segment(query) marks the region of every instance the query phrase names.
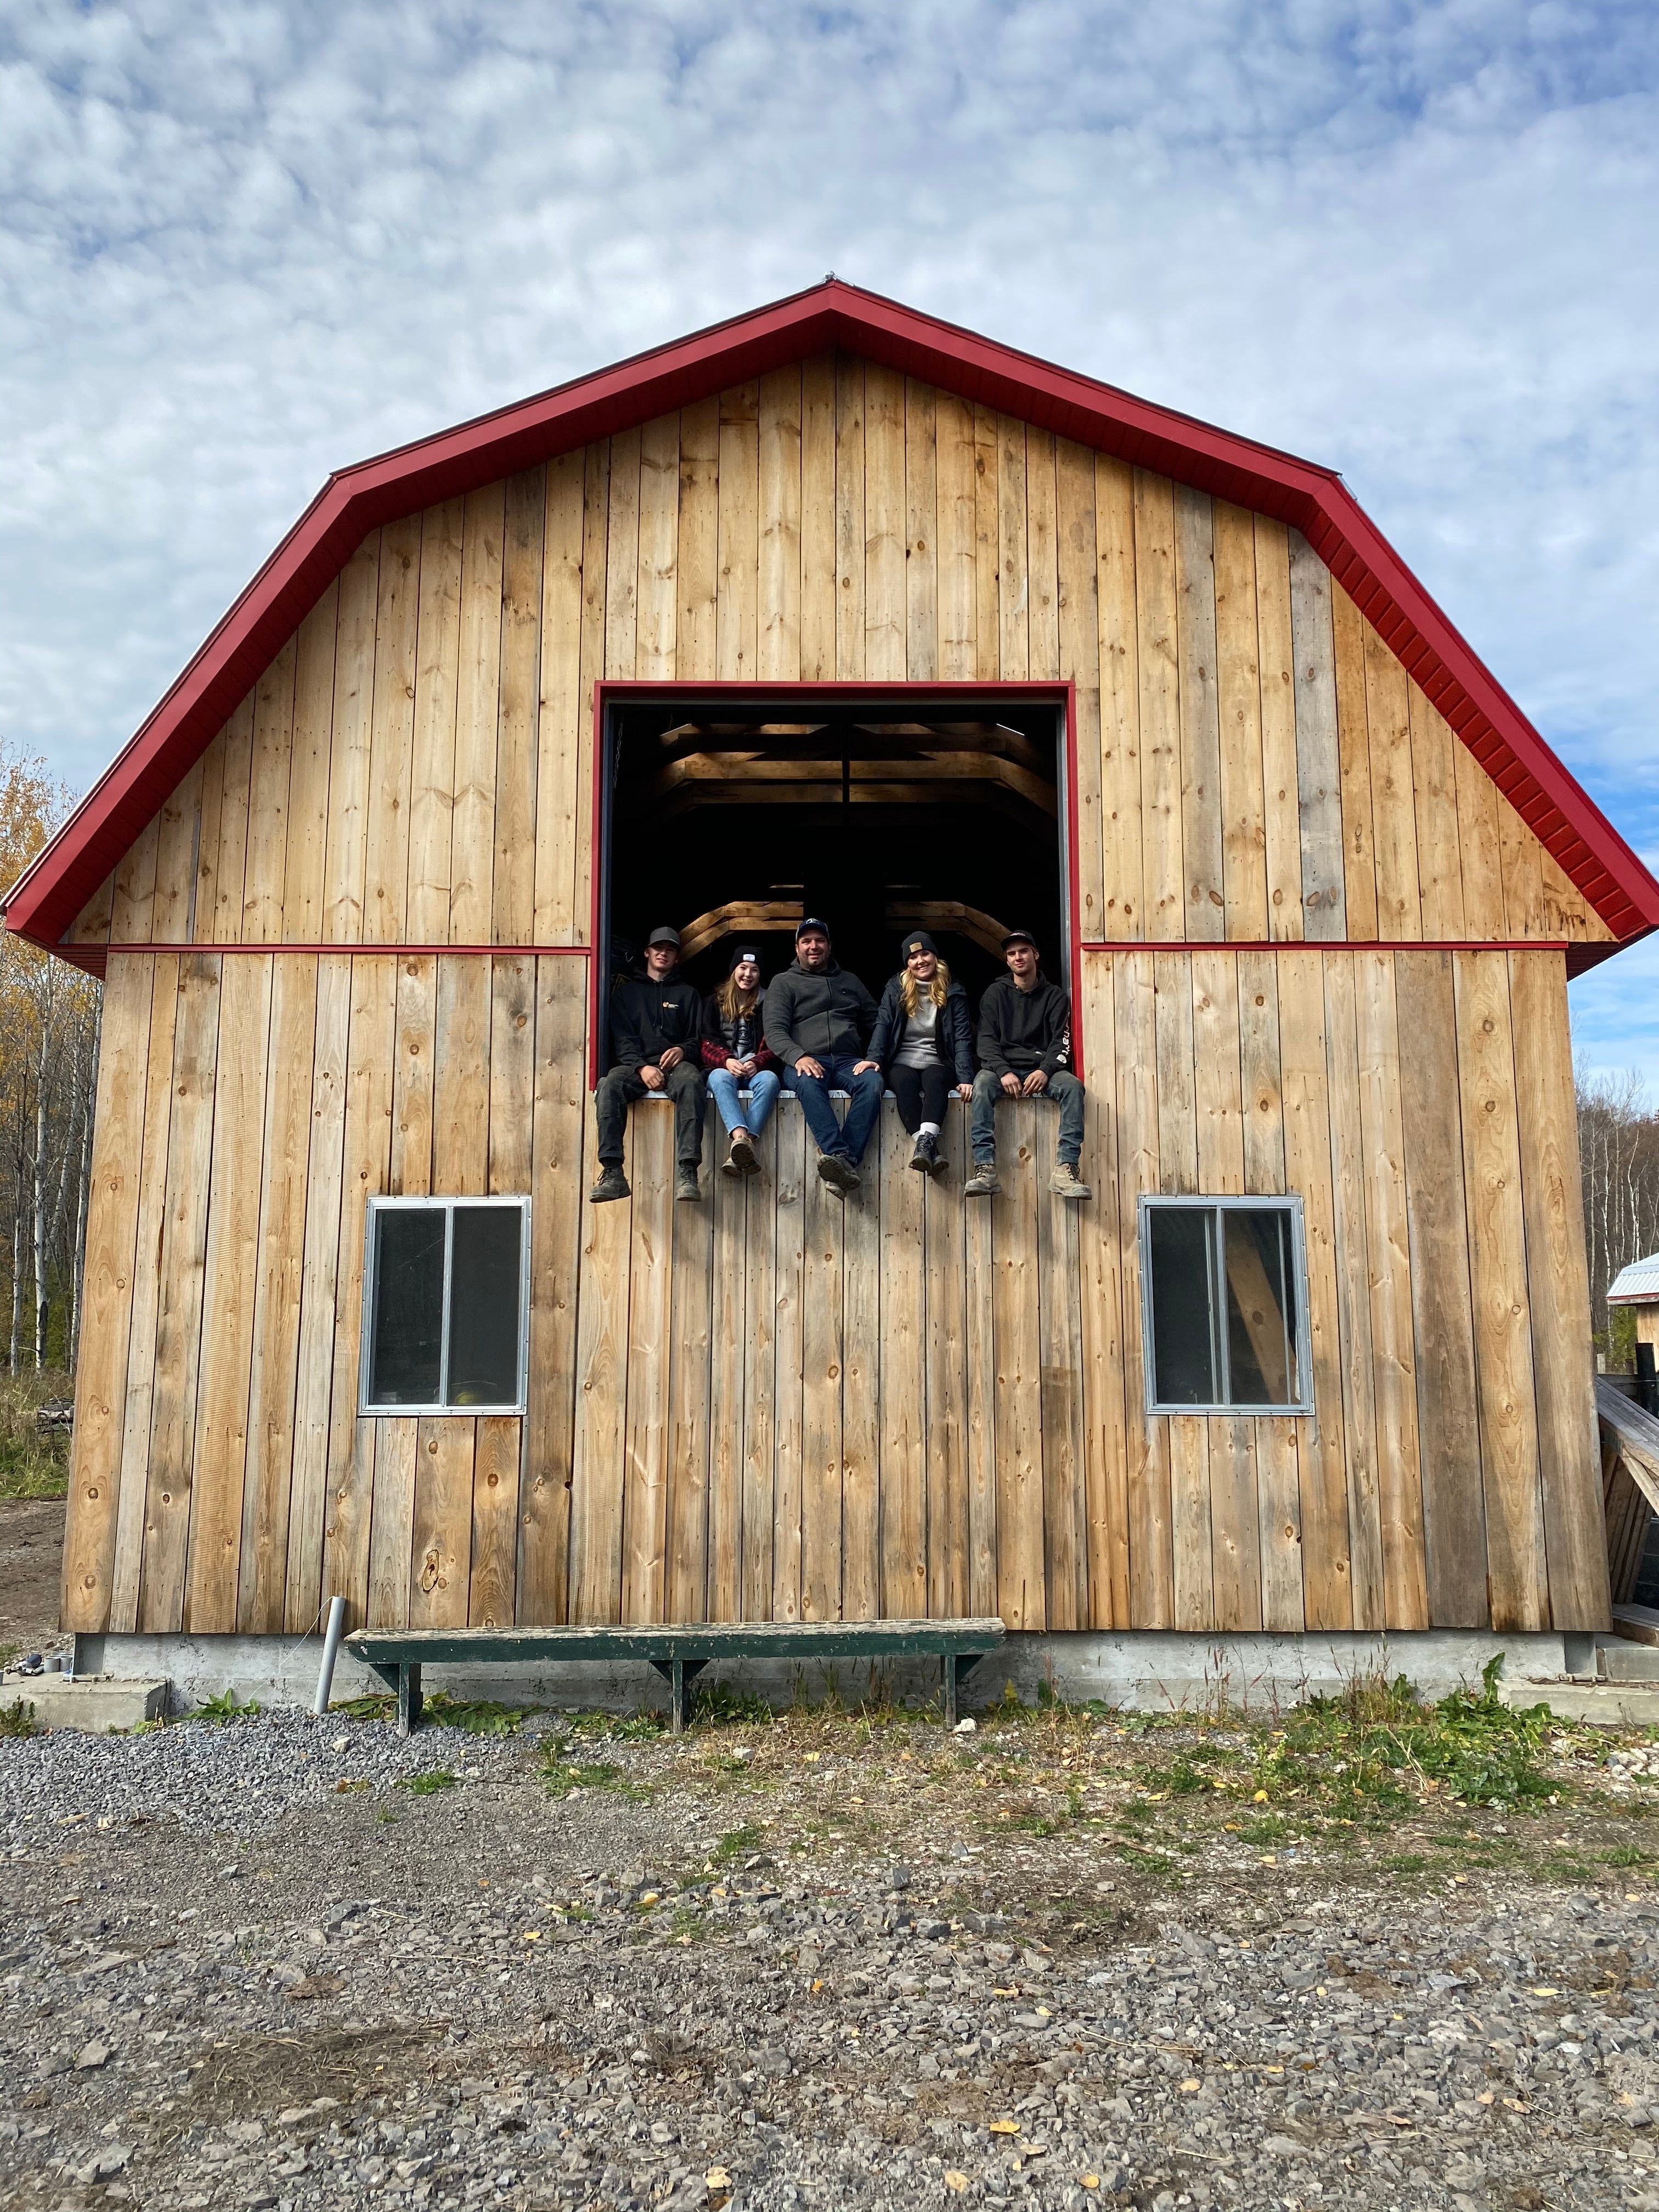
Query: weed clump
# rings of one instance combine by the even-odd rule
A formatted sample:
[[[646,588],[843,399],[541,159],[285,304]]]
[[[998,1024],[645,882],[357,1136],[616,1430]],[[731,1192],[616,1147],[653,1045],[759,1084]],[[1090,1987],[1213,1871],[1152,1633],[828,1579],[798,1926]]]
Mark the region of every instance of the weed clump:
[[[768,1701],[753,1693],[737,1690],[724,1683],[717,1683],[698,1689],[690,1717],[694,1726],[708,1727],[771,1725],[776,1717]]]
[[[1558,1723],[1542,1703],[1523,1711],[1504,1705],[1496,1690],[1503,1657],[1498,1654],[1486,1665],[1479,1693],[1459,1688],[1435,1704],[1425,1703],[1405,1676],[1358,1680],[1336,1698],[1316,1695],[1291,1711],[1258,1759],[1258,1797],[1322,1797],[1352,1811],[1401,1808],[1421,1795],[1440,1795],[1445,1802],[1515,1809],[1538,1808],[1561,1790],[1542,1770],[1538,1757]]]
[[[19,1698],[9,1705],[0,1706],[0,1738],[27,1738],[39,1733],[35,1720],[35,1705]]]
[[[457,1786],[458,1778],[452,1771],[434,1768],[399,1778],[398,1786],[415,1796],[432,1796]]]
[[[205,1700],[192,1711],[189,1717],[214,1725],[222,1726],[255,1721],[260,1717],[261,1708],[256,1700],[240,1702],[233,1687]]]

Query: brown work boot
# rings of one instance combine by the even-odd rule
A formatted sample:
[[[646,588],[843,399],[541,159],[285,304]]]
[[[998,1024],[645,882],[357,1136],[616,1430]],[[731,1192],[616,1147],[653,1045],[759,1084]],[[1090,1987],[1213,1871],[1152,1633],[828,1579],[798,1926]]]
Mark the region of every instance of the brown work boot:
[[[849,1160],[839,1156],[825,1154],[820,1157],[817,1165],[817,1172],[821,1179],[844,1198],[860,1188],[861,1177]]]
[[[1091,1188],[1079,1178],[1075,1164],[1061,1161],[1054,1165],[1049,1179],[1049,1191],[1062,1198],[1074,1200],[1090,1199],[1092,1194]]]
[[[746,1128],[739,1128],[732,1133],[727,1160],[723,1164],[723,1173],[739,1177],[757,1174],[760,1170],[750,1134]]]
[[[698,1172],[696,1167],[689,1164],[681,1164],[677,1168],[675,1188],[676,1200],[697,1201],[701,1196]]]
[[[1000,1186],[994,1160],[984,1162],[975,1161],[972,1174],[963,1184],[963,1197],[973,1197],[994,1195],[1000,1192]]]

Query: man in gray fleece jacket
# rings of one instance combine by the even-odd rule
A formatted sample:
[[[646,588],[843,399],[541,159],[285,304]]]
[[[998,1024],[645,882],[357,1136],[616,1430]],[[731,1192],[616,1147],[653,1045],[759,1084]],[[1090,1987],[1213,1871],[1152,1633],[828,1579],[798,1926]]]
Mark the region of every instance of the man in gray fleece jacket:
[[[859,1165],[879,1115],[884,1085],[878,1065],[864,1055],[878,1009],[863,982],[833,962],[828,927],[816,917],[807,917],[796,929],[796,961],[774,978],[767,991],[764,1012],[765,1041],[789,1072],[787,1086],[796,1092],[820,1152],[819,1177],[842,1196],[860,1188]],[[850,1101],[844,1126],[838,1122],[828,1093],[832,1085],[848,1091]]]

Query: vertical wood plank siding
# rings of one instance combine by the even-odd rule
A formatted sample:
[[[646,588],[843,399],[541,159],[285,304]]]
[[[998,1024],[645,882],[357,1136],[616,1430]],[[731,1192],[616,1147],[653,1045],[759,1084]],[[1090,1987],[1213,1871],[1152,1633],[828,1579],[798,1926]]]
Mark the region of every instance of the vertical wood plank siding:
[[[109,956],[64,1591],[69,1626],[301,1632],[337,1589],[358,1622],[825,1617],[998,1608],[1013,1627],[1598,1626],[1607,1607],[1562,954],[1434,951],[1435,939],[1605,939],[1607,933],[1302,538],[1276,524],[854,358],[820,356],[370,533],[90,904],[76,936],[179,950]],[[706,1176],[700,1208],[670,1203],[667,1109],[632,1117],[633,1201],[592,1209],[585,960],[514,948],[585,945],[590,925],[593,681],[602,676],[697,681],[1067,679],[1076,685],[1081,967],[1074,1001],[1090,1086],[1085,1206],[1049,1198],[1054,1117],[1035,1103],[1006,1109],[1004,1194],[963,1207],[963,1109],[951,1109],[944,1183],[908,1176],[890,1102],[857,1200],[827,1200],[793,1103],[780,1108],[753,1182]],[[488,1190],[532,1194],[528,1410],[523,1419],[374,1419],[356,1412],[366,1203],[373,1194]],[[1146,1411],[1137,1213],[1143,1193],[1297,1193],[1308,1225],[1315,1416],[1170,1419]],[[499,947],[434,958],[374,947]]]

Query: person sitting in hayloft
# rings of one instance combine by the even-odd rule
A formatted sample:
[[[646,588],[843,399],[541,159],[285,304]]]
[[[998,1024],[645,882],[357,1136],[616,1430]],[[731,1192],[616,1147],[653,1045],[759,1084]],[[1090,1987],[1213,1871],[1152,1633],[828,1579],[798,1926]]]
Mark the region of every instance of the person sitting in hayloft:
[[[917,929],[908,935],[901,949],[903,966],[884,992],[868,1049],[896,1096],[902,1125],[915,1140],[910,1167],[937,1177],[946,1170],[939,1150],[947,1096],[969,1099],[974,1078],[972,1026],[965,988],[952,978],[929,933]]]
[[[861,980],[834,962],[827,925],[817,917],[805,917],[795,932],[795,962],[771,980],[764,1002],[765,1042],[791,1073],[790,1084],[819,1150],[818,1176],[842,1198],[860,1188],[858,1167],[879,1118],[884,1085],[878,1065],[866,1054],[866,1043],[876,1020],[877,1005]],[[839,1122],[830,1097],[831,1085],[845,1091],[850,1099],[845,1124]]]
[[[675,981],[681,944],[678,932],[665,926],[653,930],[647,943],[644,976],[623,976],[614,987],[610,1006],[611,1068],[598,1084],[595,1103],[600,1176],[588,1194],[594,1204],[629,1197],[631,1191],[623,1170],[625,1121],[629,1105],[649,1094],[667,1094],[675,1110],[676,1199],[695,1201],[701,1198],[699,1178],[706,1097],[701,1060],[702,999],[693,983]]]
[[[708,1089],[729,1135],[729,1150],[720,1170],[726,1176],[757,1176],[761,1168],[753,1141],[764,1127],[781,1087],[774,1053],[764,1039],[759,953],[753,947],[739,946],[731,955],[726,981],[705,1000],[701,1054]],[[743,1106],[739,1086],[749,1094],[747,1111]]]
[[[1085,1120],[1085,1089],[1081,1081],[1065,1064],[1071,1055],[1071,1014],[1066,992],[1041,975],[1037,942],[1029,931],[1016,928],[1003,939],[1007,973],[992,982],[981,997],[978,1039],[981,1069],[973,1084],[970,1126],[974,1171],[964,1186],[964,1196],[990,1195],[1000,1189],[995,1165],[994,1109],[1000,1098],[1046,1097],[1060,1108],[1056,1160],[1049,1179],[1049,1189],[1066,1200],[1088,1199],[1092,1194],[1078,1173]]]

